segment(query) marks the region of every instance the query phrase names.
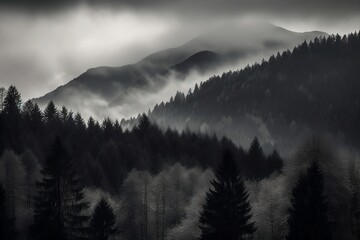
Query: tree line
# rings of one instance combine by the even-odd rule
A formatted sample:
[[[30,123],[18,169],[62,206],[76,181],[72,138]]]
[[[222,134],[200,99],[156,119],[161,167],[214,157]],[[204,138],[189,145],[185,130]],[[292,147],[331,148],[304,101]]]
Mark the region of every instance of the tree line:
[[[212,76],[207,80],[198,84],[187,93],[178,92],[168,101],[157,104],[149,114],[150,119],[156,120],[160,127],[175,126],[180,129],[188,127],[194,131],[201,129],[207,132],[215,133],[219,136],[225,135],[235,142],[240,143],[244,142],[244,137],[256,135],[266,140],[267,134],[259,128],[259,122],[266,126],[272,137],[268,139],[269,144],[273,139],[279,147],[295,147],[301,143],[293,135],[300,136],[308,132],[328,133],[358,147],[360,143],[357,132],[360,132],[359,123],[359,107],[360,101],[358,95],[360,71],[358,65],[360,58],[360,32],[355,32],[344,36],[334,35],[315,39],[309,42],[305,41],[294,49],[275,54],[265,61],[248,66],[240,70],[226,72],[218,76]]]
[[[30,185],[34,180],[30,173],[41,169],[32,191],[25,191],[30,216],[29,227],[26,232],[18,232],[15,225],[17,193],[16,182],[21,174],[19,161],[10,156],[12,151],[5,150],[0,164],[5,173],[2,177],[0,191],[0,203],[1,235],[6,239],[57,239],[61,240],[84,239],[107,239],[111,236],[120,236],[127,230],[125,226],[119,225],[113,208],[106,198],[101,198],[90,214],[89,203],[85,200],[84,193],[86,182],[82,182],[83,172],[76,166],[77,162],[65,135],[58,135],[51,143],[44,160],[37,166],[33,163],[35,158],[30,151],[20,156],[26,175],[25,179],[31,181],[26,186]],[[288,173],[283,173],[282,161],[277,151],[266,157],[257,138],[254,139],[248,151],[241,150],[225,139],[220,140],[186,132],[196,139],[215,139],[219,146],[219,151],[214,159],[214,167],[215,175],[206,194],[203,205],[198,210],[200,215],[198,221],[200,232],[198,239],[253,239],[259,225],[254,219],[252,203],[244,180],[257,182],[271,174],[268,169],[277,169],[271,173],[281,176]],[[310,161],[305,171],[300,173],[295,183],[287,194],[291,195],[290,204],[286,217],[288,230],[284,239],[342,239],[335,235],[335,229],[342,227],[345,214],[330,208],[333,196],[326,194],[321,159],[327,159],[318,147],[308,149],[300,159]],[[165,217],[165,190],[154,193],[155,205],[155,239],[166,239],[166,229],[171,220]],[[11,87],[7,92],[2,113],[2,124],[10,120],[16,121],[16,117],[10,113],[15,109],[18,114],[20,127],[26,122],[23,110],[20,111],[19,94],[14,94],[16,88]],[[130,235],[137,239],[149,239],[149,212],[151,208],[148,204],[150,190],[145,183],[141,197],[141,209],[134,209],[142,212],[141,231]],[[356,172],[351,172],[351,226],[354,236],[359,236],[359,216],[358,181]],[[144,142],[152,128],[157,130],[164,135],[171,132],[180,138],[184,136],[170,130],[163,132],[144,115],[135,129],[123,131],[119,126],[119,132],[129,137],[134,133]],[[57,112],[54,106],[51,102],[44,112],[46,120],[42,127],[49,130],[51,120],[49,112]],[[131,222],[131,211],[124,222]],[[273,231],[272,236],[277,239],[283,239]],[[332,180],[331,185],[338,184],[337,180]],[[255,166],[248,165],[250,160]],[[85,133],[89,126],[85,125]],[[150,175],[153,170],[148,168]],[[102,133],[106,130],[100,127]],[[34,103],[34,109],[38,109]],[[165,184],[157,187],[165,187]]]
[[[211,136],[187,131],[180,132],[169,129],[163,131],[144,114],[140,117],[138,125],[131,129],[123,129],[118,121],[113,121],[107,118],[101,124],[91,117],[86,122],[79,113],[74,114],[64,107],[57,109],[53,102],[49,103],[43,112],[36,103],[30,100],[22,104],[20,94],[14,86],[10,86],[5,95],[2,105],[4,110],[0,112],[0,155],[7,149],[12,149],[15,153],[20,154],[28,150],[38,159],[42,166],[56,137],[60,138],[74,161],[74,166],[82,177],[82,183],[86,185],[95,186],[111,192],[116,192],[120,188],[122,181],[131,169],[148,170],[153,173],[159,172],[164,164],[172,164],[179,162],[185,166],[215,167],[221,152],[221,148],[229,148],[238,158],[243,160],[244,173],[247,178],[262,178],[268,176],[275,171],[280,171],[282,166],[282,160],[276,150],[268,156],[264,154],[259,144],[255,145],[249,152],[234,144],[226,138],[218,139],[215,135]],[[262,168],[258,171],[253,171],[257,168]],[[258,143],[256,138],[253,143]]]
[[[118,231],[112,227],[116,221],[106,200],[101,200],[92,215],[83,214],[89,210],[82,191],[84,187],[97,187],[114,194],[120,190],[123,180],[131,169],[146,170],[153,174],[159,172],[164,165],[169,165],[179,162],[185,166],[216,167],[223,148],[229,149],[239,160],[244,169],[243,174],[249,179],[260,179],[282,169],[283,161],[275,149],[271,155],[265,155],[256,137],[249,151],[245,151],[225,138],[219,140],[218,137],[187,131],[181,133],[170,129],[163,131],[143,113],[138,124],[134,129],[123,129],[118,122],[106,118],[101,124],[90,117],[86,124],[80,113],[74,114],[63,106],[60,111],[51,101],[43,112],[37,104],[30,100],[22,104],[21,95],[14,86],[10,86],[6,91],[2,91],[3,98],[1,103],[0,122],[0,167],[3,174],[1,181],[3,186],[4,214],[5,230],[3,235],[10,239],[21,238],[27,235],[32,236],[36,239],[81,239],[96,235],[107,235]],[[16,216],[22,209],[26,210],[28,226],[25,232],[16,232]],[[89,228],[87,224],[100,224],[102,216],[108,218],[108,226],[102,226],[101,230],[95,226]],[[20,203],[21,210],[18,202],[21,197],[26,197],[26,204]],[[93,229],[99,229],[94,233],[88,232]],[[25,181],[24,187],[20,182]]]

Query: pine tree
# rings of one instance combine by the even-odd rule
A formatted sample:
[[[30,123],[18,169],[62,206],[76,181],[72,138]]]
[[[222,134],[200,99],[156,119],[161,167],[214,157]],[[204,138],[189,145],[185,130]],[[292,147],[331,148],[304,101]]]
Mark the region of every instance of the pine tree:
[[[113,135],[114,129],[114,125],[111,119],[107,118],[106,117],[102,123],[102,126],[101,127],[103,131],[103,135],[105,138],[106,139],[111,139]]]
[[[247,158],[247,163],[246,161],[247,167],[247,173],[250,178],[256,179],[260,179],[264,177],[266,170],[266,158],[261,147],[259,142],[257,138],[255,137],[250,147]]]
[[[203,207],[203,210],[200,217],[200,228],[202,232],[200,239],[203,240],[216,240],[220,239],[235,240],[251,239],[253,234],[256,230],[255,223],[251,221],[252,216],[251,211],[251,207],[248,198],[248,194],[236,163],[230,151],[226,151],[223,156],[222,162],[216,173],[216,179],[211,182],[212,186],[206,196],[206,202]]]
[[[68,119],[68,116],[69,112],[65,106],[63,106],[60,111],[60,119],[63,125],[65,125]]]
[[[83,131],[85,131],[86,127],[85,121],[83,119],[80,113],[79,112],[75,115],[74,120],[78,130]]]
[[[139,119],[139,123],[138,124],[137,129],[140,135],[144,135],[147,132],[151,125],[151,123],[148,117],[144,112],[140,117]]]
[[[14,86],[10,86],[6,92],[6,94],[3,105],[3,113],[2,111],[3,119],[3,124],[2,128],[3,133],[6,137],[5,146],[13,150],[18,153],[23,151],[23,144],[21,136],[21,115],[20,111],[21,101],[21,95]]]
[[[46,160],[45,167],[41,172],[42,176],[42,181],[37,183],[38,195],[35,199],[35,207],[34,224],[32,228],[32,233],[35,239],[41,239],[45,240],[49,239],[58,240],[62,240],[83,239],[86,231],[84,224],[89,218],[81,213],[88,208],[88,203],[84,202],[84,195],[81,186],[73,168],[71,159],[59,138],[57,138],[50,154]]]
[[[91,218],[90,224],[91,234],[92,235],[91,239],[94,240],[106,240],[112,235],[116,234],[118,231],[116,227],[114,227],[114,226],[116,222],[116,216],[108,201],[103,198],[98,202],[96,206]]]
[[[13,118],[18,117],[19,117],[20,113],[21,100],[21,96],[15,86],[10,86],[6,92],[6,95],[4,101],[4,107],[3,112],[4,110],[5,115],[11,115]]]
[[[30,130],[34,133],[38,134],[41,132],[42,128],[42,113],[38,105],[31,100],[28,100],[23,106],[22,114],[25,121],[26,126],[25,124],[24,130],[30,131]]]
[[[53,102],[51,100],[45,109],[44,112],[44,117],[45,121],[48,125],[52,125],[53,124],[58,120],[59,116],[58,110],[56,108]]]
[[[328,206],[326,202],[326,197],[324,194],[324,189],[323,176],[320,168],[317,162],[315,160],[308,169],[305,175],[300,176],[300,178],[297,184],[292,191],[292,200],[291,198],[292,207],[289,211],[290,215],[288,219],[289,228],[289,232],[286,238],[288,240],[301,240],[305,239],[310,240],[327,240],[331,239],[331,228],[327,217],[328,213]]]

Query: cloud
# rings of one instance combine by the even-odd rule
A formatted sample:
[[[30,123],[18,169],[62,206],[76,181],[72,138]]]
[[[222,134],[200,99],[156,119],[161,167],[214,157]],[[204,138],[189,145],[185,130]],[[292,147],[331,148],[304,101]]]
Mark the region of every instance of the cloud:
[[[69,87],[63,92],[64,96],[61,100],[55,103],[59,108],[63,105],[75,112],[80,112],[86,120],[91,116],[100,121],[107,117],[113,119],[117,119],[135,117],[140,113],[146,112],[153,109],[156,104],[169,101],[170,98],[175,96],[178,91],[186,94],[190,88],[194,89],[195,84],[206,81],[211,76],[216,75],[220,75],[224,72],[227,72],[231,69],[236,69],[245,67],[249,63],[260,62],[262,58],[266,58],[271,53],[263,52],[262,53],[247,57],[235,63],[216,68],[204,74],[197,71],[192,71],[185,78],[179,77],[177,73],[172,72],[168,75],[164,76],[157,75],[153,77],[148,77],[149,84],[145,89],[128,87],[125,91],[118,90],[118,95],[111,100],[107,100],[100,96],[85,89],[75,88]],[[265,131],[264,135],[268,141],[273,141],[266,128],[259,123],[259,129]],[[101,69],[96,69],[100,74],[104,74]]]
[[[295,31],[323,30],[332,33],[346,33],[358,29],[360,6],[360,1],[350,0],[338,1],[332,0],[306,1],[294,0],[243,0],[239,1],[231,0],[218,1],[214,0],[157,0],[151,1],[137,0],[0,0],[0,86],[7,87],[11,84],[16,85],[22,93],[24,100],[42,95],[68,82],[90,68],[100,66],[119,66],[137,61],[151,53],[167,48],[180,46],[210,28],[223,22],[231,21],[235,18],[248,21],[259,20],[272,22]]]
[[[112,66],[118,66],[138,61],[146,55],[166,47],[166,43],[156,40],[161,36],[176,27],[176,22],[169,18],[164,23],[162,18],[151,15],[136,15],[130,12],[111,13],[107,11],[96,11],[86,8],[81,8],[52,16],[30,16],[17,13],[7,13],[0,11],[0,86],[7,87],[11,84],[16,85],[23,94],[23,98],[26,99],[42,95],[71,80],[87,70],[88,68],[105,65]]]
[[[60,11],[65,9],[72,8],[82,5],[86,5],[95,8],[128,8],[138,10],[152,11],[161,10],[166,10],[182,14],[188,13],[197,14],[234,14],[243,13],[251,11],[258,12],[297,13],[301,12],[305,14],[320,14],[331,15],[356,14],[360,8],[360,2],[356,0],[319,0],[315,1],[307,0],[243,0],[239,1],[233,0],[225,0],[221,1],[215,0],[155,0],[151,1],[141,0],[64,0],[60,1],[56,0],[2,0],[0,4],[9,8],[19,10],[36,12],[37,11]]]

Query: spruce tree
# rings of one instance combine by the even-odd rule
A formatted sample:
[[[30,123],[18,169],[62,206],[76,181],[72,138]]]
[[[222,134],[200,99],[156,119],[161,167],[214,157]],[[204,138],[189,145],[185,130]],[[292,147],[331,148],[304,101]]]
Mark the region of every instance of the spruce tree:
[[[266,158],[261,147],[259,142],[257,138],[255,137],[249,149],[247,160],[246,165],[247,163],[247,173],[249,178],[255,179],[259,179],[263,178],[266,174]]]
[[[256,230],[255,226],[255,222],[251,221],[252,216],[251,211],[251,207],[248,198],[248,194],[236,163],[230,151],[226,151],[223,156],[222,162],[216,172],[216,178],[211,182],[212,186],[206,196],[206,202],[203,206],[203,210],[200,217],[201,240],[217,240],[221,239],[232,240],[236,240],[251,239],[253,234]]]
[[[21,100],[21,96],[15,86],[10,86],[6,92],[6,94],[3,105],[4,105],[4,109],[3,110],[5,114],[5,115],[9,115],[13,118],[15,118],[19,117],[20,113]]]
[[[65,106],[63,106],[60,111],[60,119],[63,125],[65,125],[68,119],[68,116],[69,112]]]
[[[327,240],[331,239],[331,230],[327,215],[328,215],[328,207],[324,193],[324,189],[323,176],[320,168],[317,162],[315,160],[308,169],[305,175],[301,175],[299,180],[292,192],[292,200],[291,198],[292,207],[289,211],[289,216],[288,220],[289,228],[289,232],[286,238],[288,240]]]
[[[67,151],[61,142],[57,137],[50,153],[46,160],[44,169],[41,171],[42,177],[42,181],[37,183],[38,193],[35,202],[34,224],[32,227],[32,233],[34,239],[53,240],[61,240],[84,239],[86,231],[84,224],[89,218],[81,213],[88,208],[88,204],[83,200],[84,196],[80,184],[72,165],[72,161]]]
[[[1,131],[6,136],[5,141],[5,147],[12,149],[18,153],[23,151],[23,145],[21,133],[21,112],[20,108],[21,104],[21,95],[14,86],[10,86],[6,92],[6,94],[3,105],[3,113],[2,111],[3,119],[3,125]]]
[[[138,124],[136,128],[137,131],[140,136],[144,136],[148,131],[151,126],[151,123],[148,117],[144,112],[139,118],[139,120]]]
[[[106,240],[112,235],[116,234],[118,229],[114,226],[116,222],[116,216],[108,201],[103,198],[98,202],[96,206],[91,218],[90,224],[91,238],[93,240]]]
[[[48,105],[46,107],[44,111],[44,119],[47,125],[51,126],[55,124],[59,119],[59,113],[54,104],[51,100]]]

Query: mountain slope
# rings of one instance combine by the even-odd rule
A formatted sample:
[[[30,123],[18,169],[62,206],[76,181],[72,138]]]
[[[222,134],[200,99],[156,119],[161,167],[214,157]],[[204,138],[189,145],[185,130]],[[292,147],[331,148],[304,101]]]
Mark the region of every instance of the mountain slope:
[[[243,24],[237,25],[222,26],[200,36],[180,47],[166,50],[153,54],[136,63],[118,67],[100,67],[91,69],[66,84],[35,100],[42,106],[46,105],[51,99],[58,105],[65,105],[76,111],[91,111],[96,117],[101,118],[108,116],[110,112],[117,112],[124,118],[146,110],[155,104],[157,100],[141,99],[135,99],[134,95],[157,95],[168,85],[171,79],[176,87],[177,82],[186,82],[188,73],[199,71],[203,74],[213,74],[215,70],[236,62],[242,59],[245,63],[255,56],[267,56],[279,50],[292,47],[306,39],[312,39],[318,36],[327,34],[318,32],[304,33],[296,33],[268,24],[259,23],[255,26]],[[212,52],[218,56],[215,61],[213,57],[205,56],[205,52]],[[180,74],[175,73],[178,69]]]
[[[194,91],[186,96],[179,92],[170,102],[157,104],[149,116],[163,126],[169,126],[181,129],[187,128],[208,132],[215,132],[221,135],[226,135],[237,142],[246,145],[256,135],[270,146],[276,145],[286,147],[301,141],[301,137],[313,134],[330,135],[358,146],[360,145],[360,99],[359,95],[360,83],[360,35],[355,33],[343,38],[337,35],[326,38],[317,39],[313,42],[301,44],[292,51],[286,51],[281,54],[270,57],[268,61],[245,68],[239,71],[225,73],[221,76],[215,76],[194,89]]]
[[[180,63],[170,67],[170,69],[182,74],[187,74],[192,70],[196,70],[202,73],[203,73],[212,68],[216,68],[217,65],[220,65],[222,60],[220,55],[210,51],[202,51],[193,55],[182,62]]]

